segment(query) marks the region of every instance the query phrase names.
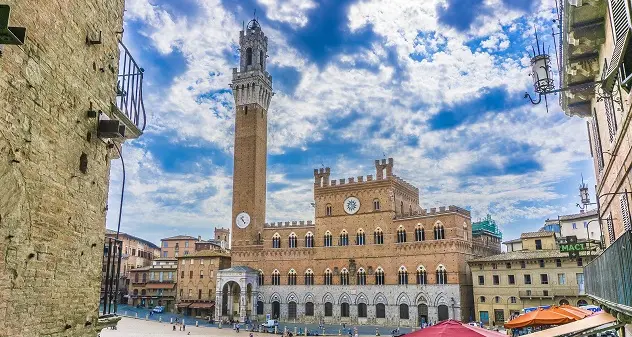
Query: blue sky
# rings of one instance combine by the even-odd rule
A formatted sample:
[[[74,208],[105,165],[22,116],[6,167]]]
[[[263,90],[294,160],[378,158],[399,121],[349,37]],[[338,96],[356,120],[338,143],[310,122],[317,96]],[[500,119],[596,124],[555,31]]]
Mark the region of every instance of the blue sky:
[[[215,227],[230,227],[231,205],[234,103],[228,83],[238,62],[237,41],[243,22],[252,19],[254,9],[269,41],[268,69],[272,75],[275,93],[269,111],[267,221],[313,220],[312,197],[313,167],[331,166],[333,179],[374,174],[373,160],[386,155],[395,159],[395,173],[419,187],[421,207],[429,208],[453,204],[470,209],[474,221],[490,212],[500,225],[506,239],[516,238],[523,231],[537,230],[546,218],[575,212],[581,174],[593,186],[593,170],[584,120],[565,116],[552,96],[550,112],[523,99],[523,94],[530,86],[528,51],[533,40],[533,28],[548,32],[554,15],[554,1],[492,0],[361,0],[127,0],[124,41],[145,70],[144,93],[149,125],[143,137],[124,144],[127,182],[121,230],[157,242],[160,238],[180,234],[209,237]],[[107,227],[115,229],[122,176],[119,161],[113,161]]]

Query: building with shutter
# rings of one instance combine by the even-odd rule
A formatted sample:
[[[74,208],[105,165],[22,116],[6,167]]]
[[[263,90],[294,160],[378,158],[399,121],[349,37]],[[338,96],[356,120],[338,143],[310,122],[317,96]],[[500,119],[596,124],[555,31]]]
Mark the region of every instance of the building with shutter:
[[[583,1],[563,0],[560,5],[561,42],[560,71],[561,87],[566,89],[559,95],[563,110],[568,115],[586,119],[590,150],[594,163],[596,186],[597,221],[601,227],[602,239],[605,249],[601,255],[585,267],[586,291],[591,300],[619,314],[620,322],[630,323],[632,315],[632,289],[627,285],[632,284],[632,242],[629,200],[632,196],[632,130],[629,125],[632,119],[630,90],[632,86],[631,0],[587,0]]]
[[[471,276],[466,260],[500,253],[500,234],[496,228],[474,234],[472,230],[470,212],[460,207],[452,206],[425,209],[421,207],[419,189],[396,175],[392,158],[375,160],[375,174],[335,180],[330,180],[331,170],[326,167],[314,170],[313,190],[315,221],[291,221],[266,223],[266,175],[268,107],[273,96],[272,77],[266,70],[268,40],[257,21],[252,19],[240,34],[240,66],[232,70],[233,80],[231,85],[236,107],[231,250],[233,267],[218,272],[216,291],[216,316],[240,321],[265,319],[266,313],[282,321],[417,326],[422,322],[435,322],[450,318],[468,320],[474,315]]]

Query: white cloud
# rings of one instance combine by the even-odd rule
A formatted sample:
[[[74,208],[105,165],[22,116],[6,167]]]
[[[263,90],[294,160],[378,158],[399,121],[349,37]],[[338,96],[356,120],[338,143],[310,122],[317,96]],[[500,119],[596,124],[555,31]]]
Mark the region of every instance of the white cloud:
[[[282,22],[298,27],[303,27],[308,23],[307,12],[317,7],[317,3],[311,0],[257,0],[258,3],[266,7],[266,15],[270,20]]]

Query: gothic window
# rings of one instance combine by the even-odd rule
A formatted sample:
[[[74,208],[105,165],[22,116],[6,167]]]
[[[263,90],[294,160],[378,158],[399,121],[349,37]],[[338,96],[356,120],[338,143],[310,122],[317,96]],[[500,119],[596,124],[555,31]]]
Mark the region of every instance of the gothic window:
[[[423,227],[420,223],[416,225],[415,232],[415,239],[417,242],[421,241],[425,241],[425,232]]]
[[[281,248],[281,239],[279,234],[277,233],[276,232],[273,236],[272,241],[272,248]]]
[[[272,274],[272,285],[280,285],[280,275],[279,271],[275,269]]]
[[[401,225],[400,225],[397,231],[397,243],[405,243],[406,241],[406,232],[403,226]]]
[[[367,305],[364,303],[359,303],[358,306],[358,317],[362,318],[366,318],[367,316]]]
[[[314,238],[312,233],[310,232],[308,232],[305,236],[305,247],[310,248],[314,247]]]
[[[261,66],[262,67],[263,67],[264,61],[264,54],[262,50],[260,50],[259,57],[259,62]]]
[[[341,303],[341,317],[349,317],[349,303]]]
[[[374,244],[384,244],[383,235],[382,229],[378,227],[374,232]]]
[[[343,229],[339,237],[339,246],[348,246],[348,235],[347,231]]]
[[[401,266],[398,272],[398,284],[401,285],[407,285],[408,283],[408,273],[406,268],[404,267],[406,266]]]
[[[364,229],[358,229],[357,233],[356,234],[356,245],[365,245],[365,234],[363,230]]]
[[[447,272],[444,266],[443,265],[439,265],[437,268],[436,273],[436,283],[439,284],[447,284]]]
[[[407,304],[403,303],[401,304],[400,305],[400,319],[409,319],[409,307]]]
[[[332,245],[332,237],[331,232],[327,231],[324,236],[324,246],[327,247],[331,247]]]
[[[257,315],[263,315],[264,313],[264,305],[263,301],[257,301]]]
[[[434,229],[434,236],[435,240],[438,240],[445,239],[445,232],[443,224],[442,224],[439,222],[435,224]]]
[[[333,316],[333,306],[331,302],[326,302],[325,305],[325,317],[329,317]]]
[[[375,212],[376,211],[380,210],[380,203],[379,199],[374,199],[373,204]]]
[[[343,268],[340,274],[340,284],[343,285],[348,285],[349,283],[349,274],[346,268]]]
[[[305,305],[305,316],[314,316],[314,303],[312,302],[306,302]]]
[[[251,46],[246,49],[246,65],[252,65],[253,57],[252,53],[253,53]]]
[[[331,216],[332,214],[332,208],[331,204],[327,204],[326,207],[326,214],[327,216]]]
[[[290,269],[290,270],[288,273],[288,285],[296,285],[297,276],[295,271],[294,269]]]
[[[314,285],[314,274],[312,270],[311,269],[307,269],[305,273],[305,285]]]
[[[423,266],[419,266],[417,269],[416,274],[417,284],[422,285],[428,284],[427,283],[427,274],[425,269]]]
[[[297,248],[297,239],[296,234],[292,232],[289,237],[289,248]]]
[[[364,269],[362,268],[360,268],[357,272],[357,285],[366,285],[366,273]]]
[[[333,275],[330,269],[326,269],[324,276],[324,284],[327,285],[333,285]]]
[[[385,318],[385,306],[383,303],[380,303],[376,304],[376,318]]]
[[[264,275],[262,270],[259,270],[258,277],[258,285],[264,285]]]
[[[378,285],[384,285],[384,278],[385,280],[384,274],[384,270],[380,267],[378,267],[375,272],[375,284]]]

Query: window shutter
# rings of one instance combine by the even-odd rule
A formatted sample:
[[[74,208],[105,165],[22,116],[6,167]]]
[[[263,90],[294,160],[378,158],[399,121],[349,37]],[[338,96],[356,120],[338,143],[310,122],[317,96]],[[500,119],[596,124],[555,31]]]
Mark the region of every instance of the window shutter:
[[[609,240],[610,244],[613,244],[615,241],[614,225],[612,216],[611,213],[607,219],[608,232]]]
[[[601,146],[600,137],[598,129],[597,117],[595,113],[593,116],[592,124],[592,128],[593,142],[594,144],[598,167],[600,173],[604,166],[603,154]]]
[[[620,204],[622,217],[623,225],[625,230],[628,231],[632,230],[632,225],[631,223],[629,207],[627,195],[627,191],[626,189],[626,194],[621,195],[620,198]]]
[[[617,127],[615,115],[613,97],[609,95],[604,98],[604,105],[607,122],[608,125],[609,137],[610,142],[613,142],[617,131]]]
[[[610,59],[610,65],[605,71],[602,78],[604,80],[603,89],[607,92],[611,92],[613,88],[620,64],[623,60],[623,55],[630,38],[630,27],[631,23],[630,18],[630,14],[628,0],[608,0],[611,24],[613,30],[615,42],[615,46]]]

